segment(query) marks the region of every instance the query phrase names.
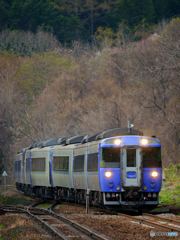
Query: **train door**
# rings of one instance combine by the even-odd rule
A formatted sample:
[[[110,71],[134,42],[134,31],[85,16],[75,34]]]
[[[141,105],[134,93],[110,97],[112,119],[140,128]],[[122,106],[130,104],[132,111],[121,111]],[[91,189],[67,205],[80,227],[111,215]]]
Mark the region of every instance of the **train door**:
[[[140,189],[142,186],[142,161],[141,148],[140,148],[136,146],[125,146],[121,148],[121,158],[120,162],[121,172],[121,185],[124,190],[132,189]]]

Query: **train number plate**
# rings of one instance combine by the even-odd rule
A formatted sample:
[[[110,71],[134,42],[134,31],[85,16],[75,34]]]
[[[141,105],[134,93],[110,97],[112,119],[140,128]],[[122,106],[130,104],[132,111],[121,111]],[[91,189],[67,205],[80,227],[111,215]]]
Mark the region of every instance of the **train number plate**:
[[[127,178],[136,178],[136,172],[127,172]]]

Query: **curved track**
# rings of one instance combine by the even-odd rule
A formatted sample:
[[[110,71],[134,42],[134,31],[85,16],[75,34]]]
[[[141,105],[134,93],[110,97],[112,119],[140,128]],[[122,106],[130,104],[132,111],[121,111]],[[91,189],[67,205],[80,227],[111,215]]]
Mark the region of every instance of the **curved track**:
[[[106,238],[101,236],[96,233],[91,229],[84,227],[76,222],[71,220],[67,218],[62,214],[57,214],[53,210],[58,203],[57,202],[53,204],[47,209],[39,208],[38,205],[44,203],[43,201],[36,203],[27,208],[23,207],[5,206],[1,207],[3,211],[11,213],[17,212],[22,213],[27,213],[34,219],[38,221],[55,236],[61,239],[70,239],[70,236],[75,238],[84,239],[88,239],[86,240],[92,239],[105,240]],[[162,217],[150,214],[145,213],[140,217],[124,214],[118,212],[108,211],[104,210],[104,214],[115,214],[132,220],[140,224],[146,224],[158,228],[164,229],[168,231],[172,231],[180,233],[180,221],[166,217]]]
[[[42,201],[32,205],[27,208],[23,207],[7,206],[0,207],[4,212],[13,213],[17,212],[20,213],[28,213],[32,218],[36,220],[54,236],[57,238],[65,240],[68,239],[72,239],[72,237],[76,239],[80,239],[89,240],[93,239],[102,240],[106,240],[106,238],[96,233],[92,230],[88,228],[84,227],[76,222],[54,212],[53,209],[58,203],[55,203],[47,209],[37,207],[39,206],[37,205],[44,203],[44,201]]]

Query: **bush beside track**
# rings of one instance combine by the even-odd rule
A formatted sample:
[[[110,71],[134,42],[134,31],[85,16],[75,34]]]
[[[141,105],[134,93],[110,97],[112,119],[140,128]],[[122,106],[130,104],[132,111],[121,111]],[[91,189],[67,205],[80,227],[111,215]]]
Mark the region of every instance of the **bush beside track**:
[[[180,166],[179,164],[175,165],[170,164],[168,168],[164,168],[163,170],[165,174],[165,188],[163,192],[163,182],[162,184],[161,193],[160,191],[159,199],[159,203],[158,210],[163,210],[171,208],[180,208]],[[156,210],[158,209],[153,209]]]

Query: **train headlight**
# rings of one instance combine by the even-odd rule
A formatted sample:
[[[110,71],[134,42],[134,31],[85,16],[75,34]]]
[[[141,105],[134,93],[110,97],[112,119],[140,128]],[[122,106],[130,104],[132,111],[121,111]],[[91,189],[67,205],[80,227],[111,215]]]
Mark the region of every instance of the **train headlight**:
[[[152,171],[151,174],[151,176],[155,178],[156,177],[158,176],[158,172],[156,171]]]
[[[117,139],[113,142],[117,145],[120,145],[121,143],[121,139]]]
[[[144,146],[145,145],[148,143],[148,140],[146,139],[142,139],[141,142]]]
[[[105,177],[110,178],[112,175],[111,171],[106,171],[105,173]]]

